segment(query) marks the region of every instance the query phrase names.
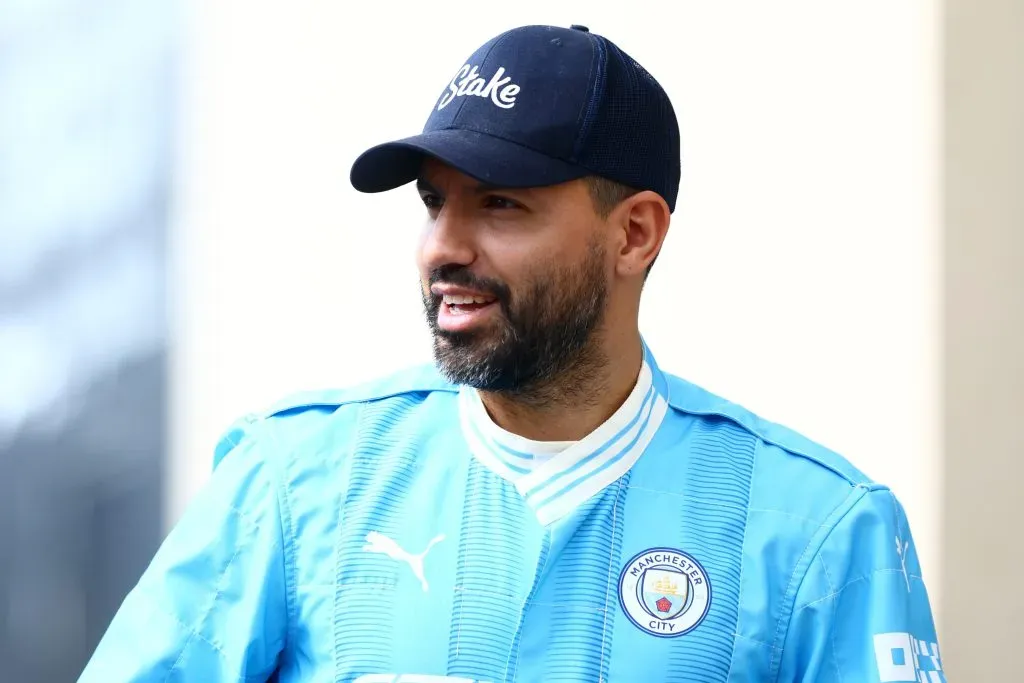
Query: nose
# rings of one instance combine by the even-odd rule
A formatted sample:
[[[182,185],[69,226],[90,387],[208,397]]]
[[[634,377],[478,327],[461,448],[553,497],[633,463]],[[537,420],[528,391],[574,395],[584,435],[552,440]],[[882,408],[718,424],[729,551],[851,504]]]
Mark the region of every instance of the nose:
[[[445,266],[451,265],[470,266],[476,258],[476,249],[473,238],[474,233],[472,221],[452,203],[445,203],[436,219],[427,224],[420,246],[419,255],[422,267],[428,271]]]

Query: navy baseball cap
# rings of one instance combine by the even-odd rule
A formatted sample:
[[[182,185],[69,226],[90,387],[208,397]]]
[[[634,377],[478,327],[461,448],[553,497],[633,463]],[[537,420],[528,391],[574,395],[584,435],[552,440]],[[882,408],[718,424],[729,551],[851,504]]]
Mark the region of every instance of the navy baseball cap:
[[[524,26],[507,31],[478,48],[443,89],[421,134],[372,147],[357,158],[351,170],[351,184],[361,192],[383,192],[417,180],[424,158],[433,157],[482,182],[502,188],[549,186],[594,174],[639,190],[654,190],[674,211],[680,177],[679,126],[667,93],[647,71],[612,42],[582,27]]]

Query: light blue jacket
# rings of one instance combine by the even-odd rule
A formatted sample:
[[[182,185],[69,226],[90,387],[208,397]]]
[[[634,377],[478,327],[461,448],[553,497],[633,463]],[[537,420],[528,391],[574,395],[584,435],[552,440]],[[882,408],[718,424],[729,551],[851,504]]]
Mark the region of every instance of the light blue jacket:
[[[924,581],[904,511],[890,490],[873,482],[835,453],[661,370],[647,351],[653,387],[643,399],[646,418],[615,436],[643,453],[626,472],[557,519],[539,519],[522,482],[513,483],[474,454],[460,419],[460,392],[427,367],[347,390],[301,396],[233,426],[216,448],[214,473],[124,602],[81,678],[80,683],[278,681],[546,681],[759,681],[835,683],[945,680]],[[607,443],[591,457],[607,457]]]

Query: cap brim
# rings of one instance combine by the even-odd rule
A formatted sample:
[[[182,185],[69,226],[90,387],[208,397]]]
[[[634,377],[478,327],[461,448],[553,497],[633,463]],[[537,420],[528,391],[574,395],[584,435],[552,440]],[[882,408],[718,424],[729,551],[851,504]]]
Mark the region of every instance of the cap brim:
[[[432,157],[481,182],[498,187],[518,188],[549,186],[576,179],[589,174],[588,170],[561,160],[550,157],[518,144],[482,133],[460,129],[447,129],[428,132],[408,138],[375,146],[358,157],[352,166],[350,177],[353,187],[361,192],[374,193],[394,189],[418,179],[424,158]]]

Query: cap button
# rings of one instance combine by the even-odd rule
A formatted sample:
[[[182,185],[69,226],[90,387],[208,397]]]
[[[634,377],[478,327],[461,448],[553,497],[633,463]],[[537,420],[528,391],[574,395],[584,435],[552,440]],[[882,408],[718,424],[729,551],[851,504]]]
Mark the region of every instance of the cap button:
[[[581,31],[586,33],[589,32],[589,28],[585,26],[581,25],[575,25],[575,24],[570,26],[570,29],[575,30]]]

